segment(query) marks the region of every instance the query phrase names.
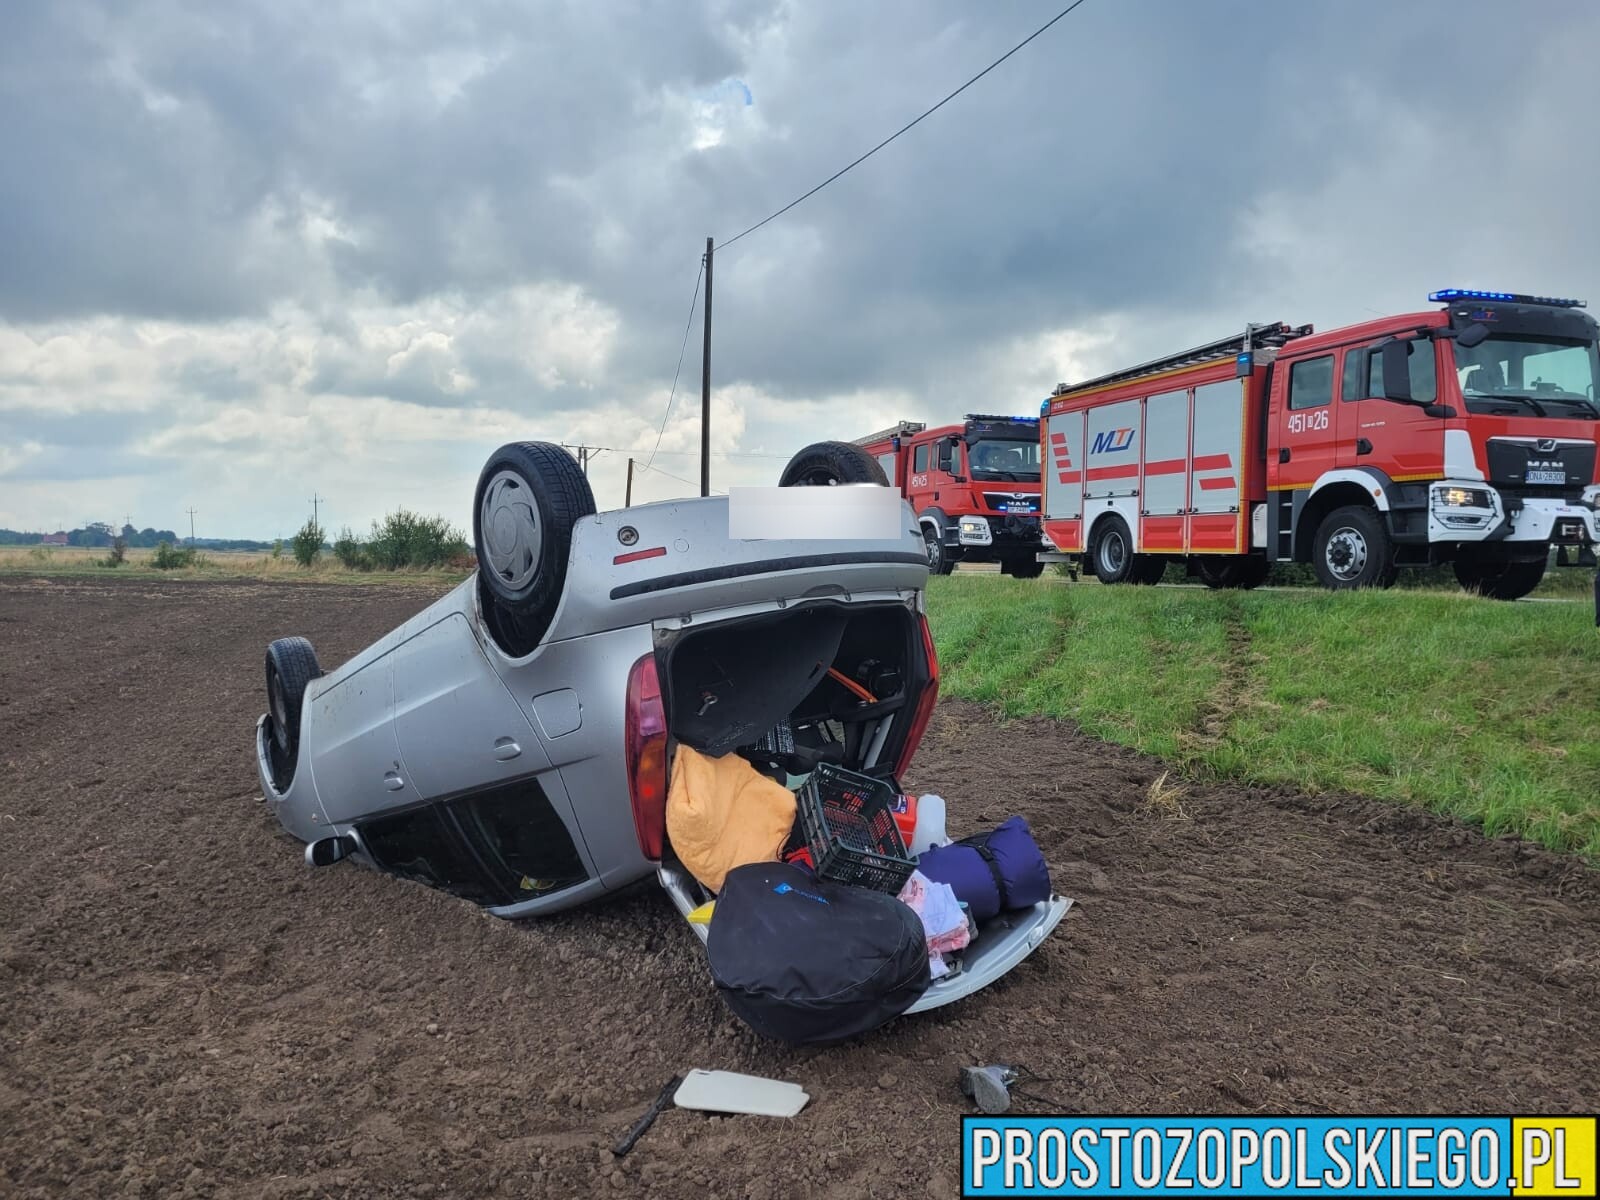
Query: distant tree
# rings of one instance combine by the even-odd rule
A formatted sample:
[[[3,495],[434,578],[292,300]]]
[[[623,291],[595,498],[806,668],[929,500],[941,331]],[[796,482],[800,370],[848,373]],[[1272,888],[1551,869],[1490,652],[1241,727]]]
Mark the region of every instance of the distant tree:
[[[345,569],[365,571],[372,569],[373,564],[362,543],[355,537],[347,525],[342,528],[332,545],[332,552]]]
[[[324,532],[314,519],[309,519],[296,534],[292,540],[293,552],[297,563],[303,567],[310,567],[315,563],[322,550],[324,536]]]
[[[155,552],[150,561],[156,569],[166,570],[186,568],[194,565],[196,552],[192,547],[176,547],[162,539],[155,548]]]

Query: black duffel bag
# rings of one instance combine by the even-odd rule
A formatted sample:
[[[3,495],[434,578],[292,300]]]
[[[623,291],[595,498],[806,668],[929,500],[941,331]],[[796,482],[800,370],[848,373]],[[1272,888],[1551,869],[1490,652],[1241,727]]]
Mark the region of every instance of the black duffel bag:
[[[716,902],[708,938],[708,956],[714,981],[730,1009],[760,1035],[792,1044],[826,1044],[871,1031],[906,1010],[931,983],[924,929],[916,913],[892,895],[817,879],[798,867],[774,861],[743,865],[729,872]]]

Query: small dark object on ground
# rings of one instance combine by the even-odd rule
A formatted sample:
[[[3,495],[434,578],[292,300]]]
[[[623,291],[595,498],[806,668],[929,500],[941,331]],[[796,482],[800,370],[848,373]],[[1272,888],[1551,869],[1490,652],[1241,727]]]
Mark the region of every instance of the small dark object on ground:
[[[672,1098],[682,1081],[682,1076],[674,1075],[664,1086],[661,1092],[649,1108],[621,1140],[612,1147],[613,1154],[619,1158],[626,1155],[650,1127],[659,1114],[672,1102]]]
[[[1014,1086],[1020,1081],[1032,1083],[1047,1083],[1051,1081],[1038,1076],[1026,1067],[990,1064],[982,1066],[960,1068],[960,1085],[962,1093],[971,1098],[982,1112],[991,1115],[1003,1113],[1010,1109],[1013,1096],[1046,1105],[1052,1112],[1065,1113],[1073,1111],[1054,1098],[1023,1090]]]

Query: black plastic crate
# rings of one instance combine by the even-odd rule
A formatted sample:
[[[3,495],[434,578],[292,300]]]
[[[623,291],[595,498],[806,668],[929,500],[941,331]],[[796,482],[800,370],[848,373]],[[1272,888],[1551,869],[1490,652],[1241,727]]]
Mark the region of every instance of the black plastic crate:
[[[818,764],[797,797],[803,831],[816,873],[821,878],[897,895],[914,868],[893,815],[892,805],[899,792],[892,784],[829,764]]]

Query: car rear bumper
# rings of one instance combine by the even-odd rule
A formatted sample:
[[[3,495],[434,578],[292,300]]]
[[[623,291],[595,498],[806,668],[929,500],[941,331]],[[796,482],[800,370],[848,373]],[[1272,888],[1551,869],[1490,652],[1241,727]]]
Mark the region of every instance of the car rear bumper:
[[[1054,895],[1028,908],[1004,912],[983,924],[975,941],[960,955],[961,969],[934,982],[906,1012],[915,1013],[932,1010],[966,998],[997,981],[1037,949],[1062,920],[1074,901]],[[661,885],[684,918],[701,903],[691,879],[682,870],[663,865],[659,872]],[[709,924],[687,923],[703,944],[709,938]]]

